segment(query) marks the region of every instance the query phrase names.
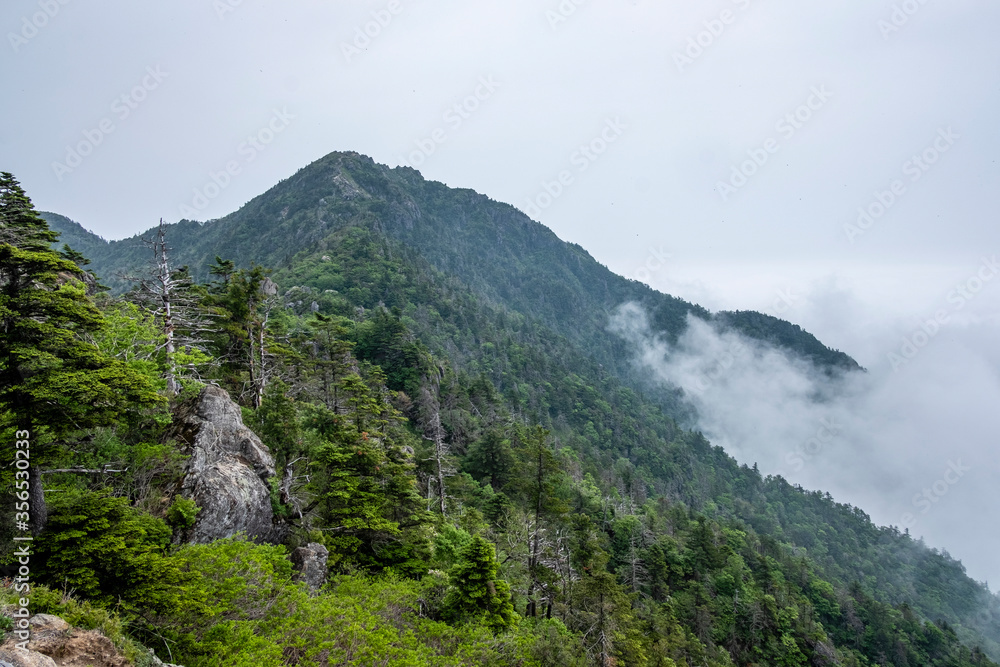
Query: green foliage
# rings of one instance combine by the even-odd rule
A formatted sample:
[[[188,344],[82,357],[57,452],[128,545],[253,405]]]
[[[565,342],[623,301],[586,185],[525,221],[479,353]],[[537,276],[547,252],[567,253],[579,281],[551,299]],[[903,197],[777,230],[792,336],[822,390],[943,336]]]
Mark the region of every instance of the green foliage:
[[[452,588],[443,602],[443,617],[453,622],[479,621],[495,631],[503,631],[515,625],[517,621],[510,598],[510,588],[508,583],[498,578],[498,566],[493,545],[476,535],[460,552],[456,563],[449,572],[449,578]]]
[[[598,665],[991,665],[961,642],[1000,636],[999,616],[975,612],[1000,606],[953,561],[890,529],[876,528],[861,511],[760,475],[669,417],[685,418],[676,394],[647,386],[630,371],[628,350],[605,329],[607,313],[624,300],[640,301],[668,340],[682,331],[688,315],[712,317],[700,308],[611,276],[580,249],[564,244],[511,209],[422,180],[411,170],[387,170],[353,155],[334,155],[217,225],[171,227],[172,242],[195,276],[216,282],[191,290],[217,317],[208,346],[219,363],[202,376],[231,390],[280,463],[272,500],[294,544],[319,541],[331,549],[332,582],[317,596],[292,581],[284,549],[231,540],[167,551],[164,527],[128,502],[164,512],[155,490],[172,472],[166,464],[145,481],[52,477],[63,498],[41,545],[54,557],[50,581],[77,581],[82,595],[108,606],[119,592],[131,628],[148,643],[167,641],[183,664]],[[156,424],[131,422],[109,429],[105,407],[73,403],[89,434],[65,433],[73,449],[94,461],[160,461]],[[851,363],[787,323],[736,314],[729,326],[790,347],[833,368]],[[434,503],[436,464],[428,444],[428,404],[440,418],[448,502]],[[152,333],[141,312],[104,305],[104,315],[139,342]],[[104,357],[129,353],[123,338],[97,325],[80,332]],[[281,267],[273,276],[282,291],[263,290],[268,272],[250,261]],[[371,196],[326,198],[332,183]],[[93,492],[110,486],[121,499]],[[214,256],[225,248],[239,263]],[[113,567],[129,591],[108,576]]]
[[[193,499],[185,498],[179,495],[176,495],[173,502],[167,511],[166,520],[169,525],[184,530],[193,527],[196,521],[197,514],[200,510]]]
[[[61,444],[82,430],[119,423],[133,425],[150,417],[152,409],[166,403],[156,392],[156,384],[143,369],[103,353],[91,339],[107,331],[108,324],[89,296],[83,280],[89,279],[78,266],[79,258],[66,259],[50,248],[57,236],[34,210],[33,204],[10,173],[0,171],[0,435],[0,458],[11,463],[15,457],[15,431],[29,434],[31,449],[18,450],[17,456],[30,456],[30,469],[16,473],[10,467],[0,477],[4,491],[0,524],[4,538],[11,532],[13,494],[8,491],[16,478],[31,500],[30,529],[37,534],[45,524],[46,512],[41,466],[49,465],[63,448]],[[0,540],[4,562],[10,558],[12,541]]]
[[[502,433],[494,428],[486,431],[480,439],[473,443],[465,460],[465,467],[475,478],[492,485],[496,490],[503,490],[511,481],[517,465],[517,461],[510,440],[503,437]]]
[[[228,624],[240,621],[258,621],[271,617],[280,600],[294,588],[291,579],[291,565],[282,547],[256,545],[240,537],[234,537],[208,544],[185,545],[173,557],[177,566],[191,577],[190,594],[178,608],[160,618],[158,631],[167,633],[189,652],[213,654],[223,652],[223,648],[214,637]]]
[[[360,377],[355,375],[345,378],[342,389],[352,417],[348,420],[322,406],[311,406],[306,425],[322,438],[312,451],[312,485],[318,490],[317,510],[327,528],[326,546],[331,549],[331,566],[337,565],[346,571],[352,566],[374,571],[388,567],[413,575],[425,571],[428,546],[419,534],[420,526],[428,520],[412,476],[413,464],[394,439],[400,434],[390,423],[397,418],[391,406],[381,402]]]
[[[33,585],[30,594],[30,610],[33,614],[42,613],[57,615],[73,627],[88,630],[98,630],[137,667],[152,667],[152,661],[147,649],[138,642],[128,633],[126,620],[116,613],[64,592],[60,592],[43,585]],[[0,585],[0,605],[15,604],[24,594],[15,590],[12,584]]]
[[[418,392],[421,379],[430,369],[426,353],[400,319],[398,310],[392,314],[381,308],[376,308],[372,317],[358,323],[351,332],[351,340],[354,344],[353,352],[358,359],[377,365],[386,373],[386,384],[388,388],[414,395]]]
[[[260,407],[275,354],[283,351],[270,325],[278,298],[268,289],[274,287],[268,276],[269,271],[259,266],[236,270],[231,261],[216,257],[216,264],[211,267],[211,274],[221,278],[221,282],[212,284],[204,292],[203,307],[212,314],[214,322],[208,347],[212,355],[220,360],[220,380],[230,392],[255,408]]]
[[[466,531],[451,524],[445,523],[438,531],[434,541],[434,565],[441,569],[448,570],[460,560],[460,555],[467,547],[474,538]]]
[[[71,589],[80,595],[103,604],[125,603],[129,608],[148,608],[156,610],[169,610],[179,605],[189,578],[165,553],[170,537],[170,530],[163,522],[130,507],[127,500],[93,492],[66,495],[52,503],[48,526],[35,543],[36,556],[33,560],[39,580],[52,586]]]
[[[48,248],[55,238],[11,174],[0,173],[0,272],[0,331],[4,332],[0,359],[0,407],[0,418],[34,432],[40,427],[56,438],[83,428],[110,423],[159,401],[151,380],[125,362],[103,353],[89,338],[106,332],[108,324],[86,293],[78,266]]]
[[[302,436],[299,420],[299,416],[295,403],[288,395],[289,386],[280,380],[267,387],[261,405],[245,422],[266,442],[279,465],[283,464],[301,453]]]

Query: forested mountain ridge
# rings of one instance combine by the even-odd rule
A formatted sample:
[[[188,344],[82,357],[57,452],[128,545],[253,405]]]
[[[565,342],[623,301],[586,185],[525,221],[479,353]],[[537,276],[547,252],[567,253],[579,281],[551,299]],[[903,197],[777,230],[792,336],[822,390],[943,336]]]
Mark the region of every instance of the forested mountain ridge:
[[[965,576],[960,564],[892,530],[874,527],[863,512],[739,465],[699,435],[685,430],[590,354],[586,342],[509,303],[536,304],[523,284],[506,295],[473,288],[478,274],[447,275],[417,249],[388,234],[382,218],[366,205],[291,256],[273,257],[280,306],[261,322],[263,274],[220,262],[204,250],[202,266],[185,249],[185,234],[217,233],[218,222],[167,227],[173,257],[209,283],[197,298],[227,321],[237,317],[265,340],[281,381],[269,383],[264,402],[254,407],[255,366],[240,362],[239,331],[220,328],[206,348],[218,361],[214,367],[190,364],[246,401],[249,419],[283,462],[311,458],[323,473],[314,480],[345,491],[342,470],[395,470],[387,480],[411,480],[434,512],[384,551],[389,519],[363,514],[380,529],[345,542],[335,533],[326,540],[337,557],[334,573],[393,569],[414,578],[429,566],[454,572],[447,605],[434,596],[433,571],[424,578],[428,593],[397,589],[402,605],[422,610],[428,600],[434,619],[458,623],[464,603],[454,596],[466,590],[462,576],[475,561],[489,569],[489,554],[468,536],[484,536],[498,546],[501,575],[511,582],[511,598],[537,662],[480,664],[575,664],[573,641],[535,620],[551,615],[578,636],[594,664],[881,664],[988,664],[982,656],[956,646],[957,636],[995,652],[997,608],[988,591]],[[373,433],[392,450],[416,449],[414,472],[381,463],[370,442]],[[313,518],[316,531],[343,525],[344,507],[330,495]],[[263,228],[249,231],[233,224],[224,236],[264,247]],[[513,621],[499,598],[486,617],[497,628]],[[376,590],[345,579],[339,594],[363,598]],[[185,626],[170,615],[159,630],[174,638]],[[252,636],[281,645],[282,639],[251,623]],[[433,525],[433,546],[428,552],[418,536],[425,525]],[[186,645],[194,655],[210,649],[206,636]],[[220,255],[231,260],[240,248],[217,241]],[[364,196],[344,185],[344,207]],[[293,217],[291,202],[276,210],[277,219]],[[353,449],[373,462],[352,462]],[[156,373],[164,372],[164,360],[156,356]]]
[[[511,206],[466,189],[454,189],[425,178],[409,167],[389,168],[357,153],[332,153],[297,172],[226,217],[203,224],[185,220],[169,227],[176,262],[190,266],[195,279],[206,279],[207,267],[218,254],[245,266],[251,262],[271,267],[285,266],[295,254],[347,226],[368,227],[413,248],[435,268],[457,278],[483,298],[531,316],[582,347],[590,357],[623,373],[630,373],[630,357],[621,340],[606,329],[609,315],[621,304],[634,301],[649,311],[654,331],[664,333],[671,342],[685,329],[688,313],[707,320],[714,318],[705,308],[653,290],[642,283],[613,274],[578,245],[561,241],[553,232]],[[742,314],[731,314],[718,322],[744,330],[747,336],[772,342],[829,369],[859,369],[857,363],[846,354],[826,348],[810,334],[780,319],[758,313],[756,327],[741,326]],[[145,263],[138,237],[109,243],[97,238],[80,239],[80,227],[59,216],[49,215],[46,220],[69,239],[87,244],[79,249],[93,261],[93,269],[112,288],[125,285],[113,274]]]

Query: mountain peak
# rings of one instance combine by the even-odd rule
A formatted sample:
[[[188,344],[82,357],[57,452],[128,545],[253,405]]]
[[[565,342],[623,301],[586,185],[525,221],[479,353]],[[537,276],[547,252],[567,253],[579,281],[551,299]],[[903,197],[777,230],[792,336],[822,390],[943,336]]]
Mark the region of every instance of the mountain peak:
[[[578,245],[563,241],[552,231],[514,207],[469,189],[457,189],[424,178],[420,172],[407,166],[391,168],[355,151],[334,151],[309,164],[232,213],[207,225],[184,220],[167,228],[176,261],[188,265],[196,278],[207,279],[207,268],[217,254],[243,265],[285,266],[328,242],[330,238],[348,227],[363,228],[419,255],[437,270],[462,282],[484,299],[537,320],[582,347],[599,362],[628,374],[629,363],[622,341],[606,330],[609,317],[622,303],[635,302],[647,310],[655,332],[674,342],[686,328],[689,314],[796,353],[829,370],[861,369],[848,355],[830,349],[793,324],[758,313],[722,313],[717,316],[701,306],[656,291],[642,283],[614,274]],[[87,243],[85,253],[91,256],[95,270],[117,290],[125,287],[109,277],[115,272],[134,270],[146,260],[123,242]],[[77,226],[50,214],[52,227],[84,244]]]

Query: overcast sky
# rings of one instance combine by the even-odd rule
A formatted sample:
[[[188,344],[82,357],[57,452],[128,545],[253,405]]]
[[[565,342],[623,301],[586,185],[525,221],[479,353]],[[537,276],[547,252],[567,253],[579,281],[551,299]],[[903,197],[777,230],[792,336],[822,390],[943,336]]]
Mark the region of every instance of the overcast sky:
[[[793,320],[871,369],[868,388],[844,390],[866,408],[853,427],[878,434],[865,442],[877,456],[852,468],[845,443],[833,462],[814,455],[797,471],[785,459],[821,415],[797,409],[795,390],[773,392],[790,403],[771,403],[770,425],[785,412],[811,424],[760,440],[728,409],[770,369],[776,383],[789,368],[756,359],[738,381],[716,382],[698,395],[709,429],[742,460],[762,460],[760,468],[861,504],[878,522],[899,525],[907,511],[919,516],[913,532],[964,560],[975,578],[1000,583],[1000,539],[992,529],[999,506],[1000,286],[991,262],[1000,249],[995,200],[999,192],[1000,4],[968,0],[871,0],[813,4],[792,0],[717,0],[695,3],[576,0],[509,0],[499,3],[417,0],[214,0],[146,4],[116,0],[7,0],[2,4],[0,168],[14,173],[40,209],[62,213],[109,239],[129,236],[165,219],[221,217],[331,150],[354,150],[390,165],[411,164],[427,177],[513,203],[616,271],[712,308],[757,309]],[[936,482],[959,454],[969,468],[925,514],[914,496]],[[684,355],[721,344],[706,332],[693,332]],[[690,367],[675,362],[667,372],[690,381]]]

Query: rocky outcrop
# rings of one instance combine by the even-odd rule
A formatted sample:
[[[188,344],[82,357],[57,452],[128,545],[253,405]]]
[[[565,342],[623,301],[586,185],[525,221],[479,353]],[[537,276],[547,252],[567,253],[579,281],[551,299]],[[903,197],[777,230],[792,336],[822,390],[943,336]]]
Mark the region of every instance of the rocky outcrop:
[[[35,651],[31,650],[26,651],[13,648],[7,649],[0,646],[0,667],[60,667],[50,657]]]
[[[185,531],[178,539],[187,542],[204,543],[241,533],[258,542],[279,542],[281,537],[273,513],[268,478],[275,475],[274,461],[268,449],[254,433],[243,424],[240,408],[222,388],[207,385],[196,398],[181,405],[176,412],[173,426],[168,435],[181,444],[189,456],[178,493],[193,500],[200,509],[193,527]]]
[[[296,548],[291,555],[292,566],[296,572],[295,579],[304,582],[314,591],[318,591],[326,581],[328,557],[329,553],[326,547],[317,543],[310,543],[305,546]]]
[[[150,649],[151,667],[183,667],[183,666],[170,663],[164,663],[157,657],[152,649]]]
[[[26,650],[16,647],[17,638],[11,634],[0,648],[0,667],[131,667],[132,663],[117,649],[111,640],[97,630],[84,630],[72,627],[60,617],[47,614],[36,614],[29,619],[31,637]],[[180,667],[175,665],[164,665],[164,667]]]

